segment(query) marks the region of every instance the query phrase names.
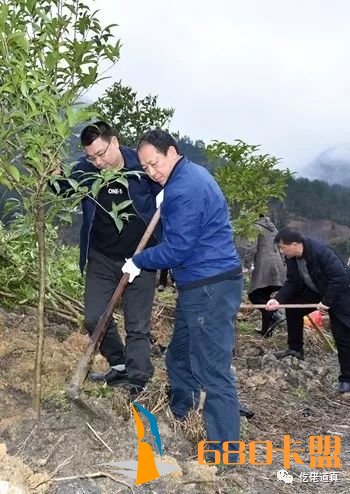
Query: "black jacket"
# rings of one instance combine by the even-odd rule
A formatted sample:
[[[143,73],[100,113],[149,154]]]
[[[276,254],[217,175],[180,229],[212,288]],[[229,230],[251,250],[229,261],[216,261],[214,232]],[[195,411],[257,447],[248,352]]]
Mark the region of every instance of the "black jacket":
[[[156,195],[161,191],[162,187],[158,184],[154,182],[143,172],[138,159],[137,153],[133,149],[123,146],[119,146],[124,159],[124,167],[126,171],[137,171],[141,173],[139,177],[135,175],[128,177],[128,190],[129,196],[137,213],[147,226],[156,210]],[[90,197],[84,197],[81,202],[83,215],[83,220],[80,233],[80,258],[79,265],[82,272],[87,261],[89,249],[90,240],[96,208],[96,204]],[[85,179],[84,173],[98,172],[98,169],[84,157],[82,157],[72,171],[71,177],[78,181]],[[60,181],[61,193],[68,193],[71,187],[68,181]],[[160,241],[162,233],[160,224],[158,224],[153,235]],[[93,180],[84,183],[90,190]]]
[[[303,254],[309,274],[315,286],[320,294],[320,301],[325,305],[338,310],[349,312],[350,308],[350,273],[348,268],[343,262],[332,250],[322,243],[304,236],[303,243],[304,249]],[[303,294],[307,287],[299,273],[296,257],[286,260],[287,266],[287,279],[283,287],[280,289],[275,298],[281,303],[287,303],[292,301],[295,297]]]

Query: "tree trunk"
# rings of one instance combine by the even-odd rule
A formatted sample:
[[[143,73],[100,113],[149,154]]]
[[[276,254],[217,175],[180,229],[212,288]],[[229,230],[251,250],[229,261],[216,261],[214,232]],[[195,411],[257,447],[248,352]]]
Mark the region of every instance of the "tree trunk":
[[[45,305],[46,273],[46,262],[45,239],[45,216],[44,207],[39,196],[37,213],[36,214],[35,231],[38,244],[38,276],[39,286],[37,312],[37,341],[35,363],[35,375],[33,397],[33,407],[39,420],[41,409],[41,388],[42,384],[41,379],[44,343],[44,327]]]

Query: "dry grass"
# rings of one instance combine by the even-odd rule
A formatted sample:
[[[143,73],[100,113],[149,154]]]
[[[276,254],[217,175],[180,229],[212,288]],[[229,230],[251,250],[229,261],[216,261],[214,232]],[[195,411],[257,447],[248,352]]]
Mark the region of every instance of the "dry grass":
[[[205,427],[202,414],[200,410],[191,409],[183,421],[177,421],[177,423],[182,429],[187,440],[191,442],[192,444],[197,445],[199,441],[200,441],[206,438]]]

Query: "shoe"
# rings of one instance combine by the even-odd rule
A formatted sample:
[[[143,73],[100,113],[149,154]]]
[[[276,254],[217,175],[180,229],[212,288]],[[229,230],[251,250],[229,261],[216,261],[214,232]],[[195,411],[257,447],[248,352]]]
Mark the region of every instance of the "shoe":
[[[239,412],[240,412],[240,416],[243,416],[247,418],[248,419],[252,418],[255,414],[255,412],[254,412],[247,407],[241,404]]]
[[[300,360],[304,360],[304,355],[303,351],[297,351],[289,349],[285,350],[279,351],[273,353],[274,356],[279,360],[289,356],[295,357]]]
[[[270,333],[270,328],[268,328],[268,330],[264,332],[260,329],[256,328],[254,331],[259,335],[265,338],[268,338],[272,336],[272,330]]]
[[[94,372],[96,373],[89,373],[89,379],[95,382],[106,383],[107,385],[114,386],[121,384],[128,383],[128,375],[126,370],[122,371],[119,371],[113,368],[110,368],[109,372],[103,373]]]
[[[337,390],[340,393],[345,393],[350,392],[350,382],[344,381],[340,381],[338,385]]]
[[[158,291],[161,292],[165,290],[165,286],[161,284],[158,286]]]

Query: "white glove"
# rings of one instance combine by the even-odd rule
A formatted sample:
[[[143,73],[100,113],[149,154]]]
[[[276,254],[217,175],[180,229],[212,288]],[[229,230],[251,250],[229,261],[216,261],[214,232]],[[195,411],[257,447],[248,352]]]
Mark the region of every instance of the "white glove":
[[[121,269],[124,274],[129,274],[129,283],[132,283],[135,278],[140,275],[141,269],[140,269],[136,266],[132,260],[132,258],[128,258],[130,259],[126,259],[126,263],[122,266],[122,269]]]
[[[159,208],[163,201],[164,197],[164,189],[163,189],[157,194],[156,199],[156,205],[157,209]]]

